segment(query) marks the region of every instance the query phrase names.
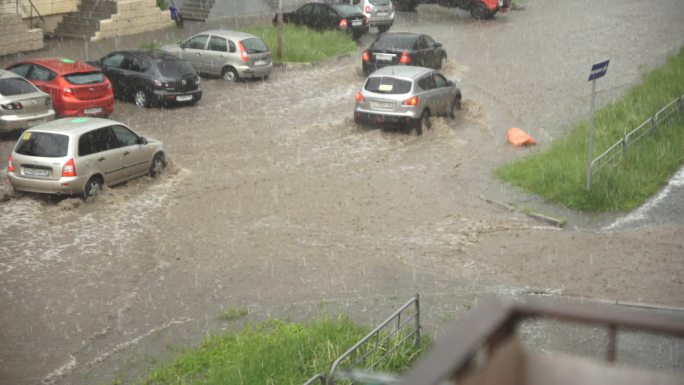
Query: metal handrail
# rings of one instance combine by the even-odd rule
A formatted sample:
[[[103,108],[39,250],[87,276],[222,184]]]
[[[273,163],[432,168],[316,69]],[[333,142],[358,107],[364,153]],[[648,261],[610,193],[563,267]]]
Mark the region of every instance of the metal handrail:
[[[341,363],[349,357],[354,356],[359,348],[374,337],[379,338],[379,332],[397,318],[397,326],[395,332],[409,322],[415,319],[415,329],[409,336],[414,336],[414,347],[420,343],[420,318],[419,295],[417,295],[406,303],[354,345],[333,362],[327,380],[327,385],[333,385],[335,382],[335,374]],[[415,305],[415,312],[407,321],[401,324],[401,313],[412,305]],[[361,358],[364,358],[369,353],[365,353]],[[401,339],[402,343],[409,337]],[[382,356],[384,357],[389,353],[386,353]],[[372,365],[375,366],[377,362]]]
[[[658,111],[654,116],[649,118],[641,124],[626,134],[605,151],[591,161],[592,175],[596,174],[600,169],[607,165],[620,156],[622,158],[626,157],[629,144],[634,143],[650,132],[655,133],[659,127],[668,122],[674,114],[681,114],[684,104],[684,94],[669,103]]]

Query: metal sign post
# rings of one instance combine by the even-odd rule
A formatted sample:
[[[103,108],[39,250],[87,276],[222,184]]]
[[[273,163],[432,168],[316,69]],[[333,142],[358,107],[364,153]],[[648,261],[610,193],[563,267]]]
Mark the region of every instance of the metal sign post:
[[[593,65],[588,80],[592,82],[592,92],[591,103],[590,122],[588,144],[588,157],[587,178],[586,187],[587,191],[591,191],[592,183],[592,172],[593,150],[593,136],[594,126],[595,104],[595,99],[596,79],[603,77],[606,73],[609,65],[609,60],[607,60]]]

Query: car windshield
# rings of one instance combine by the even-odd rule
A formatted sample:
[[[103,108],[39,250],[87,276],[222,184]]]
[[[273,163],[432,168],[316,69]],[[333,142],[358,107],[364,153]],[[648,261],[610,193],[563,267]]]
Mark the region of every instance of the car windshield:
[[[28,156],[32,156],[54,158],[63,157],[67,155],[69,137],[65,135],[59,134],[39,132],[24,132],[17,143],[15,151],[19,154]]]
[[[372,44],[372,49],[383,50],[390,50],[394,49],[407,50],[413,49],[415,42],[417,37],[415,35],[405,34],[392,35],[384,34]]]
[[[181,76],[186,74],[195,72],[191,65],[187,61],[183,60],[161,60],[157,62],[157,66],[162,76],[171,78]]]
[[[389,94],[403,94],[407,93],[411,90],[412,82],[407,80],[388,76],[373,76],[368,78],[364,86],[365,90],[376,93]]]
[[[265,43],[259,38],[250,38],[240,41],[248,54],[268,52],[269,50]]]
[[[5,78],[0,80],[0,95],[4,96],[8,96],[24,94],[38,92],[36,88],[27,81],[21,78]]]
[[[100,83],[103,82],[105,78],[102,72],[96,71],[91,72],[85,72],[75,73],[64,75],[64,77],[69,83],[77,85],[90,84]]]
[[[348,4],[342,4],[340,5],[335,5],[334,8],[342,17],[346,17],[360,14],[360,11],[355,7]]]
[[[376,5],[383,5],[381,6],[389,5],[391,0],[369,0],[371,4]]]

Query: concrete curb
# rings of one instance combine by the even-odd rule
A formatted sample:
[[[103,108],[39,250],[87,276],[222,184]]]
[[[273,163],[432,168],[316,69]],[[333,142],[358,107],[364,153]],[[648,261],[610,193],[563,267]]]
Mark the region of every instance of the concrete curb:
[[[314,62],[286,62],[274,63],[273,66],[277,68],[288,69],[301,69],[310,68],[335,60],[339,60],[347,58],[352,56],[352,52],[347,54],[339,55],[331,58],[327,58],[323,60]]]
[[[528,216],[536,220],[544,222],[551,225],[559,228],[563,228],[566,224],[567,220],[552,217],[539,213],[531,211],[525,210],[520,209],[514,205],[490,199],[480,195],[479,197],[486,202],[500,207],[510,211],[517,212],[522,212]]]

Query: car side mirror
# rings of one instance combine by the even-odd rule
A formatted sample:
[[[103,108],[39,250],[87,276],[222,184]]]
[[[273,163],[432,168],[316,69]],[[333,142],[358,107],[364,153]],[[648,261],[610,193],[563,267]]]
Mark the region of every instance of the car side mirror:
[[[436,43],[433,45],[437,48],[441,48],[442,47],[442,43],[437,42],[438,43]]]
[[[185,49],[186,47],[185,43],[183,42],[182,42],[178,43],[178,44],[181,49]]]
[[[448,83],[449,86],[451,87],[455,87],[456,85],[456,84],[453,80],[449,80]]]
[[[139,141],[138,139],[139,144],[143,145],[147,145],[148,143],[147,139],[146,138],[141,136],[140,138],[139,136]]]

